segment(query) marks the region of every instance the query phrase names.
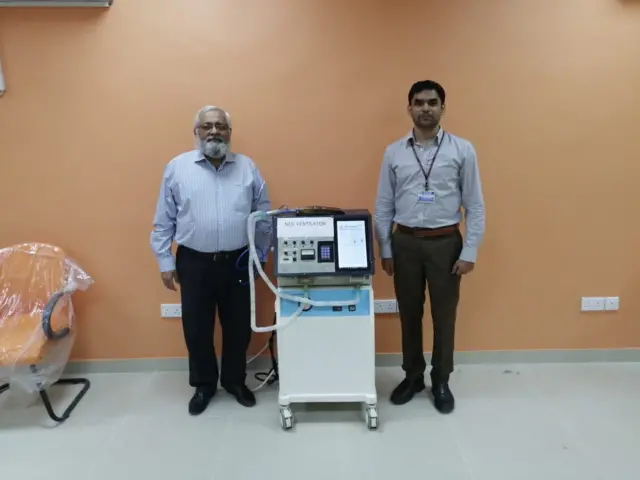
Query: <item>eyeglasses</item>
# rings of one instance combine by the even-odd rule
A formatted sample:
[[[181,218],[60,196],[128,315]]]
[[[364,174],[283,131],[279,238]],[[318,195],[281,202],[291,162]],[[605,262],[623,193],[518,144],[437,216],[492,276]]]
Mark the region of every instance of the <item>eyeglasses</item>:
[[[214,128],[218,132],[224,133],[229,131],[230,129],[228,125],[223,123],[205,123],[198,126],[197,129],[202,132],[205,133],[212,131]]]

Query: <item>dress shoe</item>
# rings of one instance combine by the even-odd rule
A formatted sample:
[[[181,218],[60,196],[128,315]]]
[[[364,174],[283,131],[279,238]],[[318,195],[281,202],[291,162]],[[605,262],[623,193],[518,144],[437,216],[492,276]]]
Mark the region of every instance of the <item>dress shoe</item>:
[[[224,387],[227,392],[236,398],[237,402],[246,407],[252,407],[256,405],[256,400],[255,396],[252,391],[247,388],[246,385],[241,385],[237,386],[226,386]]]
[[[455,400],[453,395],[447,383],[443,383],[441,384],[434,384],[431,389],[431,392],[433,396],[434,404],[435,408],[441,413],[446,414],[451,413],[454,409],[455,404]]]
[[[398,405],[406,404],[413,398],[416,393],[422,392],[425,388],[424,377],[421,376],[414,379],[405,378],[393,391],[390,399],[393,404]]]
[[[215,390],[210,390],[199,388],[197,388],[195,393],[191,399],[189,403],[189,413],[192,415],[199,415],[205,411],[211,400],[215,394]]]

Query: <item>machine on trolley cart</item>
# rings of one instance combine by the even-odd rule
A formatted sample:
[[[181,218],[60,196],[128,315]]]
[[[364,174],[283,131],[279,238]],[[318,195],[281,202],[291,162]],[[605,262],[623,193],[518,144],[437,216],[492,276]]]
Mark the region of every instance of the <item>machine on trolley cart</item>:
[[[373,239],[371,214],[365,210],[343,210],[321,207],[254,212],[249,219],[249,234],[251,306],[252,329],[257,332],[277,331],[280,421],[284,430],[292,429],[295,419],[290,405],[298,403],[358,402],[363,404],[367,427],[372,430],[378,427],[377,395],[375,381],[375,350],[374,299],[371,280],[374,272]],[[255,223],[268,216],[273,220],[275,273],[277,286],[273,285],[262,269],[254,241]],[[254,267],[276,296],[275,308],[276,320],[273,326],[261,327],[256,324]]]

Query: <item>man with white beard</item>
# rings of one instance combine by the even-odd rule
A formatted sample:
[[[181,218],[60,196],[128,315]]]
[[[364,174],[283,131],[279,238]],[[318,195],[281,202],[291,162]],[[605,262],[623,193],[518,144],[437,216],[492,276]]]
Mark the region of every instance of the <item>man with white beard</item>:
[[[177,283],[180,288],[183,330],[189,357],[189,383],[196,391],[189,404],[189,413],[196,416],[204,411],[216,392],[219,378],[221,386],[236,398],[241,405],[248,407],[255,405],[255,396],[246,386],[246,355],[251,336],[250,317],[250,295],[248,283],[247,221],[251,211],[267,211],[271,208],[266,185],[253,161],[248,156],[230,152],[231,122],[230,115],[219,107],[207,106],[198,111],[194,127],[196,149],[177,156],[165,167],[151,233],[151,245],[158,262],[164,287],[175,291]],[[259,221],[255,238],[257,248],[266,259],[271,241],[271,222]],[[214,322],[216,310],[220,319],[223,347],[220,375],[213,342]],[[175,261],[171,249],[174,240],[177,245]]]

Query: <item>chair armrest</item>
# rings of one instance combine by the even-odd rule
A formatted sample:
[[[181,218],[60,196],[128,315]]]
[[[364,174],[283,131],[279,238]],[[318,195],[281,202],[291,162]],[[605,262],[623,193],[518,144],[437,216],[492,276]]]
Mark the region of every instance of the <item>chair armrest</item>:
[[[57,331],[53,331],[51,324],[51,317],[54,309],[57,303],[64,295],[68,294],[68,292],[61,291],[54,294],[47,303],[44,309],[42,317],[42,327],[47,339],[52,340],[62,339],[70,333],[70,327],[65,327]]]

